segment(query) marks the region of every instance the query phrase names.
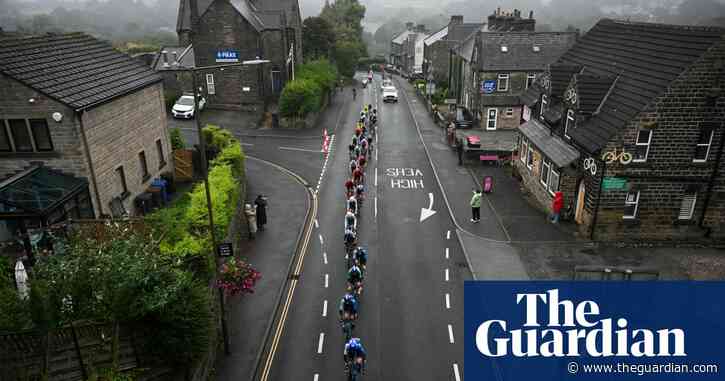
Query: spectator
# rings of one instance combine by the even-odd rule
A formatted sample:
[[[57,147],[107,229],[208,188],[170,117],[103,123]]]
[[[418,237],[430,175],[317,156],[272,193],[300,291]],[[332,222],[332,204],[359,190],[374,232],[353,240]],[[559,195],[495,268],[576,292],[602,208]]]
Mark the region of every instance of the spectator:
[[[473,195],[470,202],[470,205],[472,209],[472,217],[471,222],[476,223],[480,222],[480,215],[481,199],[482,195],[480,190],[474,190]]]
[[[267,203],[267,198],[261,194],[255,199],[254,203],[256,208],[257,222],[257,226],[259,230],[264,230],[264,226],[267,222],[266,208],[268,204]]]
[[[555,193],[554,198],[552,202],[552,207],[551,223],[559,223],[561,210],[563,207],[564,202],[563,197],[563,193],[559,191]]]

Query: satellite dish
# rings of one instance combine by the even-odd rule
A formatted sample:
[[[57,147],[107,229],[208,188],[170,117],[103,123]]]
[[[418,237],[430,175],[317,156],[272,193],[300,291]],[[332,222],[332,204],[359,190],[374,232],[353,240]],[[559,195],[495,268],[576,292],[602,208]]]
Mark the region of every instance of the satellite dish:
[[[54,112],[52,115],[53,120],[58,123],[62,121],[63,117],[63,115],[59,112]]]

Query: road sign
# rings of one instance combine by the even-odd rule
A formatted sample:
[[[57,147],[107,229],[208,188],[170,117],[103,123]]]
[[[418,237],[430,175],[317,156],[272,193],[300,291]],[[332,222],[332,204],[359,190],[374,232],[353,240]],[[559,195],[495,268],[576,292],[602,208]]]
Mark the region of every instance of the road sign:
[[[222,242],[224,243],[219,243],[217,246],[217,252],[218,256],[223,257],[229,257],[233,255],[233,246],[231,242]]]
[[[606,177],[603,179],[602,188],[604,190],[621,190],[626,189],[627,185],[627,179],[623,178],[613,177]]]
[[[493,93],[496,89],[496,81],[494,80],[486,80],[481,82],[481,92],[487,94]]]
[[[239,52],[235,50],[220,50],[216,52],[216,62],[219,63],[232,63],[239,62]]]

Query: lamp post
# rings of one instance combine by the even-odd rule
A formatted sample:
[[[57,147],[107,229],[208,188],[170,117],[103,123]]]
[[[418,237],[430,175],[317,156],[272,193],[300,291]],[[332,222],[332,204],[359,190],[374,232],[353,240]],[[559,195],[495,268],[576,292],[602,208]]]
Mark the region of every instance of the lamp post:
[[[217,69],[222,70],[229,67],[240,67],[246,65],[251,65],[267,63],[271,61],[258,59],[253,61],[246,61],[239,63],[235,63],[188,68],[192,73],[192,84],[194,99],[194,116],[199,142],[199,147],[208,213],[208,217],[210,236],[213,247],[213,253],[216,265],[216,254],[218,243],[214,228],[213,212],[208,175],[208,168],[206,150],[206,143],[204,137],[200,119],[199,100],[201,89],[197,83],[197,72],[201,72],[205,70],[212,70]],[[223,291],[219,291],[219,297],[220,309],[222,332],[225,354],[230,355],[230,349]]]

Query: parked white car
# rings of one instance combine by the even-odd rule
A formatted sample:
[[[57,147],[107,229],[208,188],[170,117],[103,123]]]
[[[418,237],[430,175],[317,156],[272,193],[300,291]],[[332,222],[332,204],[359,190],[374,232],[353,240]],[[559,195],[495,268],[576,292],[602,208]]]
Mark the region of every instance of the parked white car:
[[[175,118],[190,119],[194,118],[195,114],[194,105],[194,100],[193,95],[182,95],[176,102],[172,108],[172,116]],[[205,100],[202,96],[199,100],[199,109],[203,110],[205,104]]]
[[[385,86],[387,87],[383,87],[383,95],[382,95],[384,104],[385,103],[389,102],[393,102],[397,103],[398,101],[398,92],[396,88],[392,86]]]

